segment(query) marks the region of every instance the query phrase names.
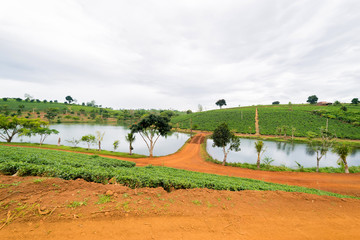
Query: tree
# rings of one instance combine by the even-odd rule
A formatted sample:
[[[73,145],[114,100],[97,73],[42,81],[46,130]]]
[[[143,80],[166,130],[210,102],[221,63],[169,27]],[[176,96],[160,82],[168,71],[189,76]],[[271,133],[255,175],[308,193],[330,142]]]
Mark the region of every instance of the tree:
[[[74,99],[70,96],[66,96],[65,98],[68,102],[70,105],[72,101],[73,103]]]
[[[345,143],[341,143],[343,144],[337,144],[331,151],[335,153],[341,158],[339,159],[344,166],[345,170],[345,173],[349,173],[349,170],[346,158],[352,152],[352,148]]]
[[[357,105],[359,103],[359,99],[357,98],[353,98],[351,102],[352,104]]]
[[[153,150],[155,145],[157,141],[160,136],[166,136],[171,129],[171,125],[170,127],[169,122],[170,121],[167,117],[157,116],[159,115],[149,114],[151,115],[147,115],[140,120],[137,124],[133,124],[130,128],[133,133],[139,133],[142,138],[145,142],[147,146],[149,151],[150,157],[153,157]]]
[[[98,143],[98,148],[99,146],[98,150],[101,151],[101,143],[103,140],[105,132],[101,133],[100,131],[96,131],[96,140]]]
[[[230,150],[236,151],[240,151],[240,139],[233,134],[229,129],[227,124],[225,123],[221,123],[214,131],[212,137],[214,144],[213,142],[213,147],[219,147],[223,149],[224,157],[222,165],[225,165],[227,156]],[[226,149],[227,144],[228,145],[229,145],[228,149]]]
[[[34,129],[26,129],[20,134],[21,136],[23,135],[27,136],[38,135],[40,136],[40,140],[39,144],[42,145],[45,140],[49,135],[54,134],[58,134],[59,132],[55,129],[50,129],[48,126],[48,124],[42,124],[41,126],[33,128]]]
[[[39,119],[31,119],[21,118],[14,116],[15,117],[10,117],[2,115],[0,115],[0,137],[8,142],[11,142],[13,138],[16,134],[20,134],[26,131],[30,131],[36,128],[41,126],[42,124],[46,124],[46,122]]]
[[[198,112],[202,112],[203,110],[203,106],[200,104],[198,104]]]
[[[271,103],[273,104],[271,105],[277,105],[281,103],[279,101],[275,101]]]
[[[266,148],[265,150],[263,141],[259,140],[256,142],[255,143],[255,148],[257,152],[258,156],[257,161],[257,168],[260,169],[260,161],[261,155],[265,152]]]
[[[58,114],[59,109],[57,108],[50,108],[46,110],[46,113],[44,117],[48,119],[50,121],[54,119],[55,119],[55,118]]]
[[[96,139],[94,135],[90,134],[82,136],[82,138],[80,139],[82,142],[86,142],[88,145],[88,150],[89,150],[91,145],[96,143]]]
[[[221,100],[218,100],[215,104],[220,107],[220,110],[224,104],[226,107],[226,101],[223,99],[219,99]]]
[[[309,102],[311,104],[316,104],[318,100],[318,97],[315,95],[311,95],[313,96],[309,96],[307,102]]]
[[[120,142],[118,141],[120,140],[115,140],[113,143],[114,150],[115,152],[118,147]]]
[[[319,163],[323,156],[325,156],[328,151],[333,145],[335,141],[335,135],[331,133],[325,128],[322,127],[320,131],[320,136],[321,140],[319,145],[318,141],[313,140],[316,135],[315,136],[313,132],[309,132],[308,137],[308,146],[316,153],[317,163],[316,172],[319,172]]]
[[[134,142],[136,138],[133,132],[128,133],[125,137],[126,140],[129,144],[129,154],[132,155],[132,151],[134,148],[132,147],[132,143]]]
[[[81,141],[81,139],[77,139],[73,138],[72,140],[67,140],[65,141],[73,145],[73,147],[77,147],[77,146]]]

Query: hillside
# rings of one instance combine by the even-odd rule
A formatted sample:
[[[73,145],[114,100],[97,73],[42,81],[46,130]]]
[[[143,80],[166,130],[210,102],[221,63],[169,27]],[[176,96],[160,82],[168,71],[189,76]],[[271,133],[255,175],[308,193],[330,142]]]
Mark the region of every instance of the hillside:
[[[251,134],[255,134],[255,113],[257,107],[258,109],[260,134],[267,135],[292,135],[300,137],[304,137],[308,131],[318,133],[321,127],[325,127],[328,120],[328,129],[336,134],[339,138],[356,139],[360,139],[360,106],[346,105],[347,111],[340,110],[340,106],[320,106],[304,104],[302,105],[281,105],[259,106],[243,107],[227,109],[221,109],[195,113],[179,116],[172,118],[172,122],[174,126],[183,129],[189,129],[191,122],[194,129],[213,131],[219,123],[226,122],[230,128],[234,130],[238,133]]]
[[[129,109],[114,110],[110,108],[104,108],[97,106],[91,106],[61,103],[52,101],[45,101],[36,100],[27,101],[17,98],[0,98],[0,114],[8,116],[16,115],[20,117],[33,118],[40,118],[55,123],[71,122],[86,123],[106,123],[127,121],[131,122],[135,121],[145,114],[148,113],[160,113],[170,115],[168,116],[179,114],[177,111],[161,110],[153,110],[137,109],[133,110]]]

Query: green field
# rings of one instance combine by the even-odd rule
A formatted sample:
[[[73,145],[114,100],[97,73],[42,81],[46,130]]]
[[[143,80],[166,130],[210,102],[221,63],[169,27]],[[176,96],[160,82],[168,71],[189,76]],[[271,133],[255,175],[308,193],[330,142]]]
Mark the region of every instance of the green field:
[[[356,122],[350,123],[342,119],[334,118],[330,118],[313,113],[316,112],[320,112],[324,111],[335,114],[339,112],[339,107],[331,106],[294,105],[290,111],[289,106],[283,105],[278,106],[266,106],[258,108],[260,133],[266,135],[277,135],[276,127],[287,126],[288,130],[286,135],[291,135],[291,127],[295,127],[294,136],[305,136],[308,131],[318,133],[321,127],[325,127],[328,119],[328,129],[340,138],[355,139],[360,139],[360,127],[356,125]],[[360,116],[360,106],[353,107],[349,106],[348,114]]]
[[[135,167],[134,163],[123,161],[99,157],[95,155],[86,155],[74,153],[62,152],[51,150],[35,149],[0,146],[0,173],[8,175],[12,175],[16,173],[20,176],[35,176],[56,177],[66,179],[74,179],[81,178],[87,181],[102,183],[106,183],[111,179],[116,179],[117,182],[133,188],[142,187],[161,187],[167,190],[176,189],[199,188],[206,188],[218,190],[229,190],[233,191],[248,190],[263,190],[295,192],[301,192],[320,195],[325,195],[339,197],[351,197],[334,193],[313,189],[265,182],[257,180],[208,174],[175,169],[171,168],[150,166],[146,167]]]
[[[193,127],[197,125],[199,130],[213,131],[220,123],[225,122],[227,123],[230,129],[240,133],[255,133],[255,108],[238,108],[234,109],[228,109],[214,110],[189,114],[173,117],[171,121],[174,127],[178,127],[182,129],[190,129],[190,124],[192,121]]]
[[[32,118],[47,118],[46,116],[50,111],[55,115],[50,121],[59,123],[62,122],[103,122],[110,118],[114,120],[123,121],[130,120],[133,122],[140,118],[145,114],[153,113],[158,114],[162,114],[166,116],[178,115],[182,114],[178,111],[162,110],[157,110],[153,109],[149,110],[141,109],[125,109],[115,110],[108,108],[90,106],[75,104],[68,104],[45,101],[33,101],[17,100],[13,98],[7,98],[6,102],[4,98],[0,98],[0,114],[8,116],[12,116],[16,115],[21,117]]]
[[[291,127],[295,128],[294,136],[303,137],[307,136],[308,131],[319,133],[321,127],[325,127],[328,119],[328,129],[337,135],[338,138],[351,139],[360,139],[360,128],[359,124],[360,118],[360,106],[346,105],[347,111],[340,110],[340,106],[320,106],[304,104],[302,105],[281,105],[259,106],[246,107],[227,109],[215,110],[195,113],[173,117],[172,121],[174,127],[185,128],[190,129],[190,118],[194,126],[195,123],[200,130],[213,131],[219,123],[226,122],[230,128],[239,133],[255,133],[255,109],[258,108],[260,134],[267,135],[277,135],[277,128],[286,126],[287,137],[292,134]]]

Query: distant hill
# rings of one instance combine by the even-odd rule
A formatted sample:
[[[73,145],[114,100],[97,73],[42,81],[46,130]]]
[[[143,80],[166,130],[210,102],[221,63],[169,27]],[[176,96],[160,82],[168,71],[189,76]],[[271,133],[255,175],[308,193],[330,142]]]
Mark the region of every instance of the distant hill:
[[[320,106],[314,105],[303,104],[299,105],[280,105],[258,106],[244,107],[225,109],[214,110],[194,113],[173,117],[171,121],[174,127],[189,129],[191,124],[200,130],[213,131],[219,123],[226,122],[230,128],[239,133],[250,134],[255,134],[255,113],[257,107],[258,109],[259,129],[261,135],[282,135],[286,132],[288,136],[294,133],[294,136],[305,137],[308,131],[319,133],[321,126],[325,127],[328,119],[328,129],[336,134],[339,138],[356,139],[360,139],[360,106],[345,104],[346,111],[342,110],[340,106]],[[279,132],[282,127],[282,133]]]
[[[0,114],[11,116],[17,115],[17,116],[29,118],[39,118],[47,120],[53,123],[73,122],[90,123],[119,122],[126,121],[131,123],[141,118],[144,114],[155,113],[164,114],[170,116],[181,114],[177,111],[163,110],[150,110],[140,109],[132,110],[128,109],[114,110],[110,108],[106,108],[82,105],[60,103],[52,101],[27,101],[17,98],[0,98]]]

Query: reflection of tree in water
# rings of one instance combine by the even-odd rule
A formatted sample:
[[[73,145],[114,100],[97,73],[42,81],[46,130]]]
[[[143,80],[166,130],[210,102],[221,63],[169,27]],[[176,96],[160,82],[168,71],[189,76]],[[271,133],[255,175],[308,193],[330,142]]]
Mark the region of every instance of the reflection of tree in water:
[[[293,143],[280,142],[276,142],[277,151],[278,150],[285,151],[286,155],[291,155],[289,154],[295,150],[295,144]]]
[[[313,148],[309,146],[306,146],[306,154],[310,156],[314,156],[315,154],[315,152]]]

